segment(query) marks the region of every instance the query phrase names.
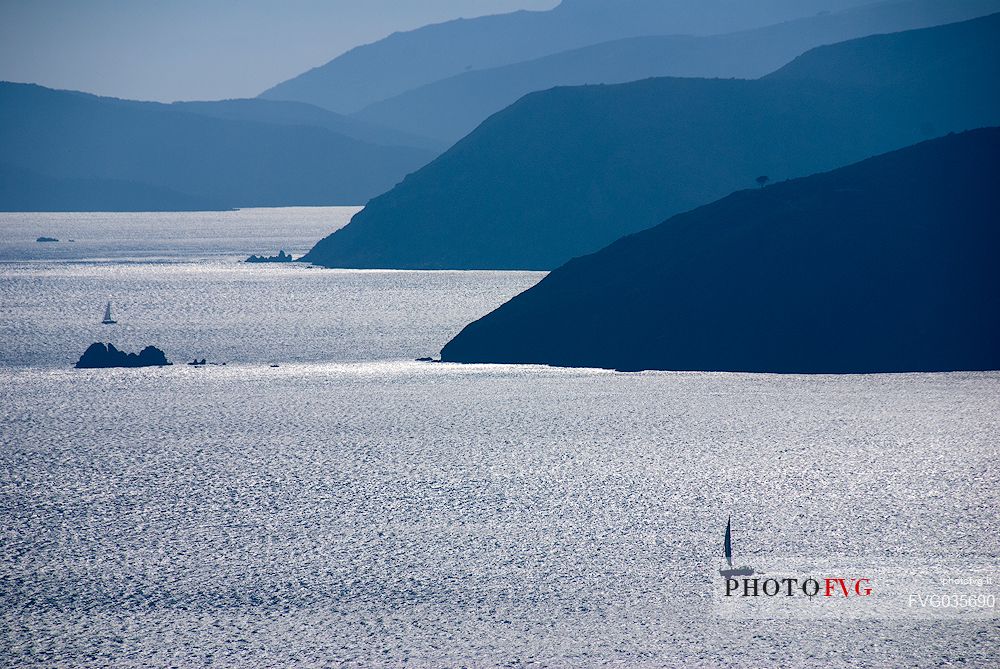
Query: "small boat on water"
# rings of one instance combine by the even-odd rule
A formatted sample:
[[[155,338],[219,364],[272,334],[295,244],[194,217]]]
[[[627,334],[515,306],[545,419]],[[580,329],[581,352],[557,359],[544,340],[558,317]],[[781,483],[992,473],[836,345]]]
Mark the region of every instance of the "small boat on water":
[[[111,302],[109,301],[106,305],[104,316],[101,322],[106,325],[116,324],[116,321],[112,319],[111,310]]]
[[[720,574],[726,578],[730,578],[740,576],[748,576],[754,574],[753,568],[749,566],[734,567],[732,557],[731,515],[727,521],[724,538],[724,556],[728,564],[728,568],[720,569]]]

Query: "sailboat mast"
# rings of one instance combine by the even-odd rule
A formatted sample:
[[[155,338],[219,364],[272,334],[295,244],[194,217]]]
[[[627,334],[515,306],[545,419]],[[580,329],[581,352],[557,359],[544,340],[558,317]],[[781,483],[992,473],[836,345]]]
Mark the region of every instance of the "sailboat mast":
[[[730,567],[732,566],[732,554],[731,531],[731,515],[727,521],[724,542],[724,555]]]

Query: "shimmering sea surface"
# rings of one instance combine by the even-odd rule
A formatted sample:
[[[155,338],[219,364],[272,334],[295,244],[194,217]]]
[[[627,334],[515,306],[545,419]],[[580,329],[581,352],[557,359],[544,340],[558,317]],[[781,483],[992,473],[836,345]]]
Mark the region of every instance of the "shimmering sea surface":
[[[997,565],[1000,554],[1000,373],[839,376],[649,373],[416,363],[413,358],[435,354],[463,325],[540,280],[540,273],[343,271],[237,262],[250,253],[301,252],[347,220],[355,209],[329,208],[190,214],[0,214],[0,665],[37,667],[642,666],[695,667],[902,666],[996,667],[1000,626],[997,617],[954,615],[925,619],[732,620],[715,607],[722,526],[732,513],[738,561],[759,565],[784,556],[823,556],[854,565],[876,560],[918,565]],[[70,367],[88,344],[99,339],[130,350],[155,343],[177,364],[197,355],[226,366],[77,371]],[[116,327],[97,324],[106,300],[114,302]],[[36,245],[38,235],[77,240]]]

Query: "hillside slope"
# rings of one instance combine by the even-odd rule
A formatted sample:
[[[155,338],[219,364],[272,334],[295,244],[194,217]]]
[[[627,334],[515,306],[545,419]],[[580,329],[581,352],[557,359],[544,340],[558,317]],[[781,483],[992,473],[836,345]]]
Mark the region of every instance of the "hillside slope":
[[[775,70],[810,48],[869,35],[915,29],[966,20],[1000,11],[1000,0],[959,0],[943,3],[938,0],[904,0],[870,5],[834,13],[826,13],[759,29],[720,36],[647,36],[617,40],[501,67],[470,71],[411,90],[371,105],[355,114],[355,118],[413,133],[421,133],[453,142],[469,133],[486,118],[528,93],[556,86],[621,83],[651,77],[674,76],[682,77],[757,78]]]
[[[387,193],[374,199],[345,227],[319,242],[305,258],[312,263],[335,267],[552,269],[572,257],[593,252],[616,239],[752,184],[759,174],[778,180],[828,170],[937,135],[1000,123],[1000,14],[958,24],[867,38],[830,47],[795,64],[795,75],[774,75],[760,80],[652,79],[623,85],[558,88],[528,96],[494,116],[450,150]],[[907,53],[907,58],[884,68],[878,82],[867,84],[824,80],[825,63],[862,47],[870,54],[858,63],[859,73],[835,75],[863,80],[867,69],[878,66],[879,53]],[[815,58],[821,61],[809,72],[799,72],[800,64]]]
[[[799,373],[853,373],[1000,369],[1000,306],[996,299],[1000,270],[996,257],[1000,238],[1000,129],[992,128],[944,137],[830,172],[759,189],[742,191],[619,241],[593,255],[571,261],[494,312],[467,327],[441,351],[446,361],[528,363],[611,368]]]

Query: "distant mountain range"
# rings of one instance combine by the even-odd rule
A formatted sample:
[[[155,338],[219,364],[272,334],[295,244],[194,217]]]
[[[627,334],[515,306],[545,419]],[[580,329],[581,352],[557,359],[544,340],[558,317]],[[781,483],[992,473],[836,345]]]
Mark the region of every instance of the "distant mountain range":
[[[334,133],[367,143],[384,146],[416,147],[438,153],[448,147],[447,142],[369,122],[355,117],[338,114],[306,103],[257,99],[231,99],[218,101],[175,102],[170,105],[172,109],[221,119],[245,121],[291,126],[309,126],[327,129]],[[1000,6],[1000,0],[995,1]]]
[[[454,21],[399,34],[357,49],[266,94],[263,99],[162,104],[113,99],[31,85],[0,83],[0,210],[168,210],[293,205],[361,204],[392,188],[490,115],[530,91],[566,84],[630,81],[656,75],[751,77],[773,69],[809,47],[855,35],[945,22],[1000,9],[1000,0],[892,0],[761,0],[750,4],[740,0],[566,0],[555,9]],[[340,236],[336,255],[319,252],[311,257],[321,263],[440,266],[494,263],[493,259],[447,258],[452,241],[439,239],[439,252],[420,251],[436,233],[421,234],[427,204],[417,199],[412,228],[422,238],[399,258],[379,246],[393,241],[397,232],[375,234],[385,238],[359,256],[343,246],[358,233],[353,229]],[[444,217],[431,223],[443,231],[460,217],[483,227],[482,240],[489,240],[495,221],[476,219],[483,212],[449,211],[448,201],[460,209],[478,190],[459,183],[439,192]],[[679,188],[679,204],[671,209],[671,197],[649,203],[652,218],[642,224],[614,223],[606,227],[619,233],[633,231],[683,207],[704,202],[706,196]],[[556,241],[541,241],[537,255],[502,261],[502,266],[555,265],[569,256],[544,250]],[[544,103],[530,97],[487,123],[491,133],[524,111],[545,118]],[[583,216],[579,246],[565,253],[588,252],[613,238],[587,229],[593,223]],[[537,129],[531,128],[492,156],[483,155],[471,162],[503,168],[504,156]],[[572,113],[565,124],[550,118],[556,137],[586,128]],[[609,213],[612,196],[594,183],[587,194],[598,199],[597,215]],[[531,206],[522,215],[525,224],[551,214],[547,206]],[[715,36],[663,35],[668,32],[713,33],[746,28],[743,32]],[[551,232],[534,230],[532,236],[557,235],[562,223],[556,215]],[[299,99],[359,112],[347,116]],[[927,121],[924,131],[960,128]],[[564,175],[547,175],[548,183],[566,187]],[[357,219],[380,218],[378,205]],[[489,192],[490,174],[481,174],[483,192]],[[804,166],[816,170],[835,164],[822,161]],[[799,175],[795,164],[776,174]],[[530,158],[539,146],[525,146],[523,157]],[[446,157],[446,165],[463,154],[459,149]],[[554,190],[553,206],[559,206],[560,188]],[[869,153],[899,144],[870,146]],[[577,137],[566,156],[581,148]],[[541,191],[528,183],[525,196]],[[340,102],[330,103],[325,97],[332,91]],[[474,228],[463,232],[476,244]],[[831,84],[831,64],[822,78]],[[398,202],[395,189],[384,200]],[[906,64],[893,63],[890,76]],[[659,173],[653,168],[639,183]],[[588,170],[586,161],[573,169]]]
[[[305,102],[345,114],[356,112],[371,104],[439,80],[471,70],[496,67],[615,39],[647,35],[682,34],[719,34],[774,24],[779,22],[871,3],[875,0],[649,0],[565,0],[553,10],[536,12],[528,11],[445,22],[402,33],[351,50],[328,63],[275,86],[261,94],[262,98]]]
[[[592,252],[614,240],[751,184],[759,174],[780,180],[827,170],[947,132],[1000,124],[1000,14],[956,24],[855,40],[813,50],[769,76],[754,81],[660,78],[619,85],[558,88],[529,95],[491,118],[440,157],[373,201],[345,227],[318,243],[304,259],[332,267],[551,269],[576,256]]]
[[[688,77],[757,78],[775,70],[810,48],[863,36],[935,26],[983,16],[1000,11],[1000,0],[904,0],[868,5],[834,13],[826,13],[753,30],[724,35],[703,37],[668,35],[635,37],[607,42],[501,67],[475,70],[437,81],[373,104],[355,114],[354,118],[454,142],[466,135],[490,115],[510,105],[525,94],[555,86],[622,83],[650,77],[675,76]]]
[[[360,204],[394,185],[407,173],[423,165],[436,154],[433,141],[378,127],[305,104],[247,100],[168,105],[115,99],[24,84],[0,83],[0,168],[5,182],[0,186],[0,210],[173,210],[262,206]]]
[[[996,259],[1000,234],[1000,128],[990,128],[944,137],[822,174],[737,193],[623,239],[594,254],[568,262],[532,288],[466,328],[442,349],[442,360],[460,362],[536,363],[631,370],[645,369],[795,373],[853,373],[1000,369],[1000,305],[996,298],[1000,269]]]

